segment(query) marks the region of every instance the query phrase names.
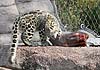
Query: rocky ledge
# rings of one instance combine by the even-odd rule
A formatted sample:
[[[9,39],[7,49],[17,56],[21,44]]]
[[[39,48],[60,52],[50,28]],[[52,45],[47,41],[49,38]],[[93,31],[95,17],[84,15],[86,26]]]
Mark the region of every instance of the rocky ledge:
[[[18,68],[16,69],[15,70],[19,69],[17,70],[100,70],[100,48],[96,47],[60,47],[54,46],[50,47],[50,46],[48,47],[19,47],[17,51],[16,64],[12,65],[10,63],[7,67],[13,68],[13,69],[14,70],[14,67],[15,68]]]

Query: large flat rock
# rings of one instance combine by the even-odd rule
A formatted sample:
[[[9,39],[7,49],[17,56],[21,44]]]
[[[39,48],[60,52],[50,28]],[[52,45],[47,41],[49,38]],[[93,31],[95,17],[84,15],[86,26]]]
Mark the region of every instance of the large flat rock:
[[[49,70],[100,70],[100,48],[96,47],[87,48],[87,47],[61,47],[54,46],[51,46],[47,47],[18,47],[16,60],[16,64],[12,65],[8,63],[9,64],[5,66],[11,67],[24,68],[28,70],[32,70],[30,68],[34,69],[35,67],[36,69],[37,70],[46,70],[44,69]],[[1,57],[0,59],[1,61]]]

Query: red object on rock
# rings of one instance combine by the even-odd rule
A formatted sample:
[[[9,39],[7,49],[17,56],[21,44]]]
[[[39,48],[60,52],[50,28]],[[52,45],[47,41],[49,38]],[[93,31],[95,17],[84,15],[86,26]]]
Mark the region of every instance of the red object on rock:
[[[56,37],[57,38],[51,37],[50,39],[51,43],[55,46],[59,46],[72,47],[82,47],[80,46],[85,47],[86,45],[86,40],[87,40],[89,36],[85,33],[81,32],[75,32],[68,34],[69,33],[64,33]]]

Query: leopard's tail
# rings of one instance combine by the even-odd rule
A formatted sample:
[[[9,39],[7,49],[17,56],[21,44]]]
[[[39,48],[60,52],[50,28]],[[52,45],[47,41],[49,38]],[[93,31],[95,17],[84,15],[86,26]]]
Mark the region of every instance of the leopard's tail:
[[[16,52],[18,45],[19,32],[19,21],[18,23],[19,19],[20,18],[17,18],[14,23],[13,25],[12,32],[12,44],[10,48],[10,56],[9,61],[11,64],[15,63]]]

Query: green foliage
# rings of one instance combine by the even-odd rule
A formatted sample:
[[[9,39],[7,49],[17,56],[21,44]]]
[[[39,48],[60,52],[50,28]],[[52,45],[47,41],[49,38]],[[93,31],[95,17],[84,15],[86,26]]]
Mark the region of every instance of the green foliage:
[[[67,29],[71,31],[74,31],[78,29],[80,24],[82,23],[89,26],[90,29],[95,30],[99,35],[100,33],[100,25],[98,24],[100,24],[99,20],[100,22],[100,7],[99,9],[100,5],[100,0],[56,0],[56,2],[60,18],[61,18],[63,24],[68,24],[68,28]]]

